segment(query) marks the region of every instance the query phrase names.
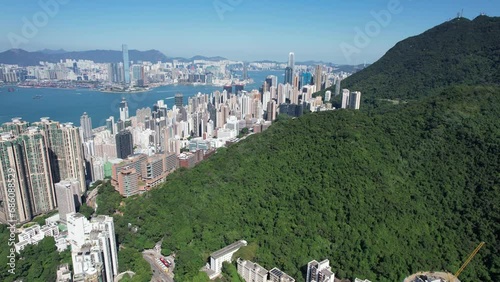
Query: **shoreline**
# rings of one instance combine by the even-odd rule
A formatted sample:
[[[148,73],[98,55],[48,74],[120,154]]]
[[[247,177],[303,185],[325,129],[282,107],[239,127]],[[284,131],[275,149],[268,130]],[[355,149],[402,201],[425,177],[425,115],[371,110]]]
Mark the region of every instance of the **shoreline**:
[[[31,86],[23,86],[15,85],[14,87],[22,89],[54,89],[71,90],[89,90],[94,91],[99,89],[97,88],[77,88],[61,87],[57,87],[39,86],[35,87]]]
[[[151,89],[146,90],[134,91],[122,91],[104,90],[96,90],[99,92],[103,93],[120,94],[133,94],[149,92],[154,89],[149,88]]]

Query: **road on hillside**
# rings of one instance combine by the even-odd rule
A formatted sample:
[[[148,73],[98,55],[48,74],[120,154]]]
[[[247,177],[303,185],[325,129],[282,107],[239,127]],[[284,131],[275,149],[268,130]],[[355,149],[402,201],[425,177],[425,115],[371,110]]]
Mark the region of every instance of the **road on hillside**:
[[[142,253],[144,258],[151,266],[151,268],[153,272],[152,282],[174,282],[174,280],[172,276],[172,271],[173,271],[175,267],[174,262],[172,258],[168,257],[164,258],[170,260],[172,263],[168,273],[164,272],[164,271],[161,266],[157,263],[157,259],[158,259],[163,256],[159,253],[157,251],[151,250],[146,250]]]

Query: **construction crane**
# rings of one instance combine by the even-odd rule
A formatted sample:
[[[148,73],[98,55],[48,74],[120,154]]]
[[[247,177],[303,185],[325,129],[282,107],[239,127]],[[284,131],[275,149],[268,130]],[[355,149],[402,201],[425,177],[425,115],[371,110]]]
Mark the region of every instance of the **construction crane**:
[[[469,256],[467,259],[460,268],[454,275],[457,279],[458,277],[470,262],[482,247],[484,246],[485,242],[481,242],[476,248]]]

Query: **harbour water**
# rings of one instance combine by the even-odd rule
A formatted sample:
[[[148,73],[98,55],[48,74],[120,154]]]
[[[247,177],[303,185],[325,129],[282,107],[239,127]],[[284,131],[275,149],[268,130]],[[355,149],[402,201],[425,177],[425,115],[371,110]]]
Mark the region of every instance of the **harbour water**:
[[[9,121],[15,117],[20,117],[29,122],[39,121],[42,116],[61,122],[71,122],[78,126],[80,125],[80,117],[85,111],[92,119],[93,127],[105,125],[105,120],[111,116],[118,118],[119,114],[118,106],[123,96],[127,99],[130,115],[135,115],[137,108],[151,107],[159,100],[164,99],[166,105],[170,108],[174,105],[174,97],[176,93],[184,93],[184,104],[188,98],[200,92],[208,94],[217,90],[222,91],[222,87],[203,85],[194,86],[190,85],[168,85],[159,87],[147,92],[131,94],[113,93],[105,93],[93,90],[77,89],[33,88],[23,88],[15,87],[15,92],[9,92],[7,87],[0,88],[0,124]],[[281,83],[283,71],[255,71],[248,74],[255,81],[245,86],[245,90],[259,89],[268,75],[276,75]]]

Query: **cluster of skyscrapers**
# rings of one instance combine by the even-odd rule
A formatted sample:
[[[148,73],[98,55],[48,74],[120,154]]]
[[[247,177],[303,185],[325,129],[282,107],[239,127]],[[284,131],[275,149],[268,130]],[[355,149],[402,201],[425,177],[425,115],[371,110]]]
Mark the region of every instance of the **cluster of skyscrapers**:
[[[247,128],[252,133],[258,133],[268,128],[280,113],[300,117],[306,108],[312,111],[332,110],[332,91],[326,91],[324,99],[320,96],[313,97],[313,93],[335,84],[335,96],[340,94],[340,77],[331,78],[320,65],[316,67],[314,74],[295,70],[295,54],[290,52],[283,83],[279,83],[277,76],[268,76],[259,90],[245,91],[243,85],[227,85],[222,92],[216,91],[210,94],[199,93],[185,100],[181,93],[175,96],[175,104],[169,109],[164,100],[160,100],[151,107],[137,109],[135,116],[130,115],[126,98],[119,103],[119,120],[111,116],[103,127],[93,128],[91,118],[86,112],[81,116],[79,128],[70,123],[60,123],[44,117],[39,122],[29,123],[18,117],[0,127],[0,221],[4,223],[23,223],[32,220],[35,216],[59,209],[60,221],[68,225],[67,241],[71,246],[75,281],[100,280],[110,282],[117,273],[117,252],[112,218],[100,216],[89,221],[76,212],[81,204],[81,197],[86,191],[87,184],[99,180],[110,179],[111,183],[122,196],[128,197],[151,189],[163,183],[168,175],[179,167],[190,168],[214,153],[216,149],[238,141],[241,130]],[[269,271],[253,262],[238,260],[238,272],[248,281],[295,281],[290,276],[275,267]],[[335,277],[327,260],[321,262],[313,261],[308,264],[307,282],[333,282]],[[21,250],[25,245],[47,236],[55,236],[62,247],[61,237],[54,229],[54,224],[47,227],[35,227],[27,231],[17,249]],[[124,63],[116,66],[117,74],[111,75],[121,83],[127,83],[139,73],[144,79],[144,69],[130,72],[127,45],[122,47]],[[359,109],[361,93],[343,89],[341,108]],[[236,245],[213,254],[215,265],[227,258],[229,253],[237,250]],[[215,267],[214,274],[221,270]]]
[[[361,98],[361,92],[357,91],[352,92],[348,89],[343,89],[342,94],[342,101],[341,108],[346,109],[356,109],[356,110],[360,108]]]
[[[29,221],[37,215],[54,210],[57,206],[57,200],[55,184],[64,181],[72,182],[75,187],[73,191],[78,199],[86,189],[85,174],[83,163],[82,145],[79,128],[70,123],[63,124],[53,121],[48,118],[42,118],[40,122],[30,124],[19,118],[14,118],[12,122],[4,123],[1,128],[0,137],[0,221],[20,223]]]
[[[112,116],[106,122],[106,126],[93,129],[91,118],[85,113],[81,116],[79,129],[70,123],[62,124],[44,117],[38,122],[30,124],[18,118],[2,125],[0,141],[0,158],[2,162],[0,179],[1,189],[0,221],[6,222],[11,219],[17,222],[27,222],[37,215],[55,209],[60,201],[72,198],[71,192],[78,199],[85,190],[86,183],[109,178],[122,195],[129,196],[148,190],[162,183],[166,176],[178,167],[191,167],[211,154],[215,149],[235,142],[242,129],[246,128],[255,133],[263,131],[282,113],[292,116],[301,116],[306,108],[312,111],[332,110],[331,91],[325,91],[325,102],[321,96],[311,97],[317,90],[328,86],[329,78],[318,65],[314,77],[308,72],[296,73],[294,53],[290,53],[285,78],[285,84],[279,83],[277,76],[268,76],[260,90],[245,91],[243,86],[227,87],[222,92],[216,91],[210,94],[198,94],[188,98],[186,105],[183,94],[175,95],[175,105],[169,109],[164,100],[160,100],[151,108],[138,109],[135,116],[130,116],[127,102],[124,98],[119,105],[119,120]],[[361,93],[344,89],[342,93],[342,108],[359,109]],[[68,212],[77,208],[80,202],[66,204]],[[124,64],[128,59],[128,50],[124,44],[123,49]],[[335,93],[340,91],[340,78],[334,80],[336,84]],[[10,194],[7,188],[9,183],[18,189]],[[8,203],[15,196],[15,202],[9,210]]]
[[[94,81],[107,88],[145,87],[149,85],[184,84],[205,84],[222,86],[235,81],[245,83],[248,78],[247,69],[248,65],[240,61],[222,60],[205,60],[201,58],[197,60],[173,60],[169,62],[153,62],[136,60],[131,62],[127,45],[122,44],[121,60],[108,63],[99,63],[89,60],[77,60],[67,59],[56,62],[42,62],[38,65],[24,67],[17,65],[0,64],[0,83],[20,83],[24,86],[35,86],[64,87],[69,81],[82,82]],[[237,76],[231,70],[238,66],[244,69],[242,76]],[[260,64],[255,64],[254,69],[260,66]]]

